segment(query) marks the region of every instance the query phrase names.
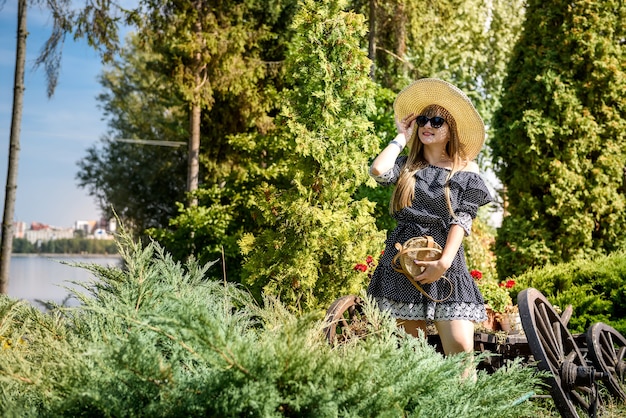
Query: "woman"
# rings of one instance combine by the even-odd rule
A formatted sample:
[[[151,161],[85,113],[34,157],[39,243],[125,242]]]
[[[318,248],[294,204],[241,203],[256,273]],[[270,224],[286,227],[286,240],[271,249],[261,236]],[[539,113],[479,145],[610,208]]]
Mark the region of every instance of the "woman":
[[[394,102],[394,110],[399,133],[371,164],[370,173],[380,185],[396,184],[390,206],[392,215],[397,221],[397,226],[388,236],[385,250],[372,277],[368,292],[383,310],[389,310],[409,334],[417,336],[420,329],[425,332],[427,321],[433,321],[440,336],[445,355],[473,351],[474,323],[486,320],[483,298],[467,268],[462,241],[471,231],[472,219],[476,217],[479,206],[489,203],[492,199],[474,161],[484,143],[485,133],[483,121],[465,94],[453,85],[439,79],[420,79],[402,91]],[[416,262],[424,271],[414,278],[431,298],[420,293],[407,277],[392,268],[392,259],[398,252],[394,244],[425,235],[431,236],[443,248],[440,260]],[[409,149],[408,156],[399,156],[406,145]],[[439,280],[444,275],[452,284],[452,292],[448,281]]]

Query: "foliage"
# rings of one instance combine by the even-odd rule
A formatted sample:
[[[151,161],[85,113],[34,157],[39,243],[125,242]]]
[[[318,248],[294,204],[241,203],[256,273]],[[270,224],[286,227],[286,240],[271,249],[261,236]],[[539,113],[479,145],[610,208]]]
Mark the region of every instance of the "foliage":
[[[493,112],[498,106],[502,83],[506,75],[506,67],[514,45],[520,33],[520,28],[524,18],[524,1],[499,0],[488,2],[481,0],[451,0],[439,2],[435,5],[423,1],[413,0],[411,6],[407,7],[407,58],[413,67],[411,79],[427,76],[440,78],[452,82],[466,92],[488,125]]]
[[[524,288],[533,287],[540,291],[552,303],[562,309],[571,304],[575,309],[567,327],[573,332],[580,333],[585,332],[594,322],[603,322],[609,324],[622,334],[626,336],[626,250],[621,250],[606,256],[599,256],[576,260],[566,263],[550,264],[543,267],[535,267],[520,275],[515,277],[515,285],[511,290],[514,297]]]
[[[367,162],[378,150],[378,140],[373,136],[371,124],[366,117],[373,109],[374,86],[368,76],[369,62],[358,44],[365,31],[362,16],[342,11],[343,2],[328,2],[322,6],[318,2],[306,1],[294,19],[294,35],[286,63],[286,73],[290,78],[290,88],[284,91],[282,112],[277,121],[278,131],[258,139],[281,149],[282,158],[274,160],[268,171],[277,173],[277,182],[262,184],[251,204],[264,228],[259,234],[246,234],[240,241],[245,260],[244,269],[246,280],[257,292],[277,296],[294,309],[309,309],[328,304],[342,294],[359,293],[367,284],[352,267],[369,254],[378,254],[383,247],[383,235],[375,228],[371,201],[352,199],[358,187],[371,180],[367,172]]]
[[[109,240],[82,238],[67,238],[51,240],[39,243],[36,245],[29,242],[28,240],[18,238],[13,241],[13,253],[20,253],[24,254],[35,253],[79,254],[117,254],[117,245],[114,240]]]
[[[126,143],[118,140],[139,139],[143,141],[170,141],[186,145],[187,127],[187,112],[181,100],[177,99],[165,75],[152,70],[149,65],[150,61],[162,59],[147,43],[140,46],[136,36],[130,36],[120,58],[112,62],[99,78],[104,91],[97,98],[108,120],[109,132],[98,144],[87,149],[86,156],[78,162],[79,171],[76,176],[79,187],[85,188],[98,202],[100,210],[109,217],[118,216],[140,237],[146,229],[164,226],[178,212],[175,202],[184,200],[186,162],[186,146],[178,147],[157,146],[147,143]]]
[[[202,114],[200,162],[202,166],[197,208],[183,205],[185,159],[185,149],[120,143],[111,138],[131,138],[181,141],[188,136],[189,109],[185,105],[180,83],[172,84],[172,74],[180,81],[186,77],[181,58],[193,48],[186,25],[180,24],[177,32],[156,45],[155,37],[176,29],[167,25],[176,14],[171,2],[140,1],[137,8],[114,11],[115,5],[87,1],[75,20],[78,36],[86,36],[111,59],[117,40],[116,12],[128,24],[141,28],[127,42],[119,60],[111,63],[111,69],[103,74],[102,83],[108,91],[99,98],[110,119],[111,131],[98,147],[92,147],[80,164],[79,181],[100,203],[101,208],[109,213],[114,210],[141,236],[145,232],[166,246],[177,259],[183,260],[192,254],[202,261],[214,260],[223,256],[228,267],[228,280],[239,281],[241,260],[236,242],[245,233],[258,234],[265,226],[250,206],[259,183],[266,182],[282,189],[290,179],[277,169],[276,160],[284,159],[291,164],[289,148],[279,149],[280,142],[272,143],[275,116],[284,99],[275,93],[289,83],[284,65],[285,50],[297,28],[288,26],[296,9],[297,0],[223,2],[218,38],[239,39],[231,51],[223,51],[223,61],[214,56],[208,64],[212,88]],[[404,40],[400,39],[400,26],[394,7],[405,7],[398,2],[381,2],[376,10],[378,22],[398,22],[398,32],[382,25],[377,33],[379,77],[374,108],[364,114],[373,124],[377,138],[369,138],[384,144],[396,133],[391,108],[398,88],[408,82],[408,76],[391,62],[394,39],[411,47],[398,57],[420,71],[409,76],[431,75],[447,77],[476,92],[475,100],[498,97],[498,84],[490,82],[499,78],[521,15],[511,12],[519,2],[492,2],[492,9],[476,1],[454,1],[427,6],[416,1],[406,3],[408,20]],[[376,203],[373,213],[379,230],[391,230],[396,222],[387,214],[391,188],[376,188],[370,183],[361,183],[353,195],[354,201],[368,200]],[[478,91],[473,84],[479,72],[484,83]],[[447,43],[446,54],[435,54],[443,42]],[[229,38],[245,22],[249,29]],[[359,11],[368,12],[361,2],[351,2]],[[484,116],[488,117],[487,106],[480,105]],[[440,36],[432,36],[434,24]],[[413,52],[414,47],[431,53]],[[468,50],[469,39],[476,44]],[[184,12],[179,23],[186,20]]]
[[[506,283],[499,282],[496,272],[496,258],[492,250],[493,244],[495,240],[495,229],[488,224],[486,218],[489,215],[488,208],[482,207],[479,211],[478,216],[472,224],[472,232],[464,241],[464,245],[467,264],[471,269],[470,273],[475,280],[486,304],[490,306],[494,312],[503,313],[512,303],[512,299]]]
[[[394,120],[392,108],[397,93],[386,88],[376,85],[377,91],[375,95],[375,111],[368,115],[368,119],[373,123],[373,128],[381,149],[396,136],[397,129]],[[365,198],[375,203],[373,215],[376,220],[376,225],[379,230],[391,231],[396,227],[396,221],[389,213],[389,204],[393,190],[391,187],[380,187],[376,184],[364,183],[357,190],[354,196],[354,200],[360,200]]]
[[[479,0],[447,0],[434,3],[421,0],[392,0],[377,2],[373,10],[369,1],[352,0],[355,10],[374,20],[375,66],[375,79],[382,86],[397,91],[406,85],[408,80],[434,76],[443,78],[461,86],[472,93],[481,114],[488,120],[492,111],[497,107],[500,88],[505,75],[509,55],[517,37],[524,17],[523,2],[498,0],[490,2]]]
[[[0,296],[0,409],[6,417],[19,410],[19,416],[73,416],[160,417],[186,416],[255,417],[304,416],[328,417],[345,416],[485,417],[537,417],[537,406],[531,401],[515,404],[516,399],[538,389],[540,376],[534,370],[514,362],[492,374],[478,372],[475,380],[461,378],[469,360],[463,355],[444,358],[422,339],[413,338],[396,329],[394,319],[377,311],[371,301],[365,306],[370,326],[366,337],[332,349],[324,338],[319,315],[294,316],[284,305],[270,297],[260,306],[245,292],[231,284],[203,279],[208,268],[191,261],[181,266],[154,242],[142,248],[124,236],[120,250],[126,269],[85,264],[81,265],[96,274],[97,281],[84,285],[86,293],[78,294],[84,305],[59,309],[46,314],[22,302]]]
[[[626,84],[626,28],[623,23],[626,13],[625,2],[593,2],[582,0],[552,2],[528,1],[525,26],[509,68],[502,105],[493,122],[497,132],[491,142],[498,175],[506,190],[506,214],[496,240],[497,268],[501,277],[522,273],[529,268],[587,257],[591,254],[608,254],[626,243],[626,201],[624,171],[626,156],[626,116],[624,112]]]
[[[177,203],[179,210],[178,216],[170,220],[168,229],[152,229],[148,231],[152,237],[160,242],[168,248],[176,259],[183,260],[191,255],[195,255],[200,262],[208,262],[214,260],[222,260],[222,271],[218,272],[216,277],[224,277],[224,271],[228,268],[227,277],[229,281],[238,281],[241,262],[237,241],[243,232],[245,226],[250,225],[249,214],[239,210],[243,204],[243,197],[238,193],[251,195],[251,191],[227,190],[222,191],[217,187],[212,188],[203,188],[198,191],[197,195],[203,204],[197,206],[185,207],[181,203]]]
[[[472,223],[471,234],[464,239],[463,245],[465,250],[466,262],[468,266],[481,272],[483,276],[496,280],[496,258],[493,252],[493,244],[495,240],[496,229],[489,225],[487,218],[489,214],[489,209],[486,205],[479,209],[477,216]]]
[[[12,242],[12,253],[31,253],[36,252],[36,248],[34,244],[24,238],[14,238]]]
[[[202,138],[200,161],[202,168],[199,188],[193,196],[198,202],[198,206],[177,204],[177,215],[166,225],[149,230],[149,234],[167,247],[176,258],[182,260],[192,255],[203,261],[225,258],[224,267],[228,266],[228,280],[240,281],[241,257],[237,241],[244,232],[256,232],[259,228],[246,206],[258,185],[273,175],[264,171],[276,155],[271,153],[271,144],[255,144],[254,135],[265,134],[274,128],[273,116],[278,112],[277,90],[282,89],[285,46],[291,32],[285,26],[291,19],[296,0],[276,0],[269,2],[226,2],[221,5],[220,19],[251,28],[239,36],[232,36],[239,49],[229,52],[228,58],[237,61],[235,66],[213,60],[210,65],[219,67],[208,70],[228,78],[228,84],[215,80],[211,105],[203,109],[201,130]],[[229,31],[235,29],[226,24]]]
[[[513,302],[509,289],[515,285],[513,281],[506,283],[499,283],[492,277],[484,275],[480,270],[474,269],[469,272],[474,279],[484,299],[486,305],[488,305],[495,313],[503,313],[509,310],[513,303]]]

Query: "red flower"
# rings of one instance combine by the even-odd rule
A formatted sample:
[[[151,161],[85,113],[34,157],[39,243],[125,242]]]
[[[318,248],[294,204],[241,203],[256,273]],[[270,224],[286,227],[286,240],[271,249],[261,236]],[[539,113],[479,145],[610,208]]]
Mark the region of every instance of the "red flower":
[[[374,261],[372,256],[370,255],[368,255],[366,259],[366,261],[367,265],[371,265],[373,262]]]
[[[357,271],[365,272],[367,269],[368,268],[367,265],[359,263],[354,266],[354,270]]]
[[[516,282],[513,280],[509,280],[505,282],[500,282],[499,285],[500,287],[504,287],[508,289],[509,289],[515,286]]]
[[[470,274],[474,279],[479,280],[483,277],[483,275],[481,271],[477,270],[472,270],[471,269]]]

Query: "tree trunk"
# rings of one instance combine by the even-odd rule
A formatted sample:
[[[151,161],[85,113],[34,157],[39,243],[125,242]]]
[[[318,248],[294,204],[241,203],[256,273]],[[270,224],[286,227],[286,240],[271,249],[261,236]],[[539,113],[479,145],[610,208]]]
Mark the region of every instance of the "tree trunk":
[[[409,70],[409,66],[407,62],[404,58],[406,53],[406,47],[407,31],[406,27],[407,23],[406,11],[406,7],[404,2],[398,2],[396,6],[395,15],[396,34],[397,38],[396,50],[395,52],[397,56],[402,58],[401,62],[402,68],[402,74],[407,75]]]
[[[191,194],[197,190],[199,185],[199,164],[200,142],[201,112],[201,90],[204,83],[202,75],[204,67],[202,60],[201,52],[194,52],[193,62],[191,67],[194,79],[193,94],[193,98],[191,103],[190,116],[188,156],[187,192]],[[196,39],[202,46],[202,26],[199,20],[194,23],[194,28]],[[197,206],[198,202],[197,197],[189,196],[189,207]],[[200,4],[195,5],[196,10],[200,10]]]
[[[369,30],[368,41],[369,39],[368,56],[371,61],[372,61],[370,71],[370,78],[375,81],[376,57],[376,21],[377,17],[376,6],[376,0],[369,0]]]
[[[191,103],[190,122],[190,134],[188,152],[188,168],[187,191],[192,193],[198,189],[199,169],[200,132],[201,106],[197,103]],[[190,207],[197,206],[197,197],[189,198],[189,203]]]
[[[18,0],[18,16],[17,37],[13,103],[9,148],[9,154],[5,197],[0,250],[0,293],[7,294],[8,288],[13,236],[13,222],[17,185],[18,162],[20,147],[20,134],[24,92],[25,88],[24,83],[27,28],[27,0]]]

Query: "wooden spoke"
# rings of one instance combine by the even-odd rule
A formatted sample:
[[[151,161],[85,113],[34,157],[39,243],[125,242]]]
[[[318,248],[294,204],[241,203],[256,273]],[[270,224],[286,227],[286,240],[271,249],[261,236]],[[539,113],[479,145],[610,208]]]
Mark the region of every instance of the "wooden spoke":
[[[363,312],[363,302],[361,298],[353,295],[349,295],[340,298],[333,302],[327,311],[325,320],[326,324],[324,329],[327,340],[332,345],[344,342],[352,338],[357,338],[363,334],[367,320]]]
[[[581,396],[581,394],[577,391],[572,391],[571,394],[576,400],[578,404],[579,405],[586,411],[588,411],[590,406],[589,399],[590,396],[592,391],[590,390],[582,390],[579,392],[583,392],[588,396]]]
[[[579,411],[589,412],[592,408],[596,406],[597,392],[595,385],[581,386],[578,380],[592,382],[596,374],[590,375],[595,370],[587,366],[586,361],[568,329],[547,299],[537,289],[524,289],[518,296],[518,301],[523,328],[533,357],[538,361],[539,368],[552,373],[547,380],[550,386],[550,393],[562,417],[569,418],[579,418]],[[590,373],[588,380],[584,373]],[[583,373],[583,377],[579,378],[579,373]]]
[[[622,402],[626,402],[626,392],[624,388],[625,383],[624,379],[626,371],[626,339],[616,330],[607,324],[601,323],[596,323],[589,328],[586,335],[588,350],[588,356],[596,369],[607,374],[603,382],[612,396]]]

